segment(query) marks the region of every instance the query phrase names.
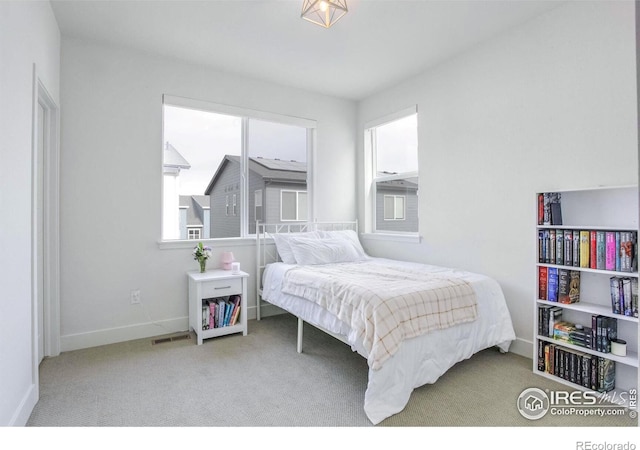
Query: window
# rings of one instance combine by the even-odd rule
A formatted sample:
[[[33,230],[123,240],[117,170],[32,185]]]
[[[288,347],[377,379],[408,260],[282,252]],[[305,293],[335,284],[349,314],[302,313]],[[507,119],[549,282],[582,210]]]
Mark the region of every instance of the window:
[[[163,207],[162,240],[173,240],[190,236],[186,230],[199,224],[202,230],[200,239],[242,237],[254,234],[256,221],[275,223],[283,220],[282,211],[287,220],[307,220],[312,206],[307,199],[308,184],[310,177],[309,156],[313,150],[315,121],[215,104],[165,95],[163,102]],[[179,197],[191,196],[201,207],[186,216],[179,211]],[[282,191],[292,191],[296,197],[281,196]]]
[[[201,239],[201,230],[198,228],[188,228],[188,239]]]
[[[405,220],[405,202],[406,198],[405,196],[385,195],[384,198],[384,220]]]
[[[371,205],[368,228],[375,232],[387,232],[414,234],[418,232],[418,163],[417,118],[416,108],[414,107],[369,124],[365,127],[365,145],[370,163],[370,171],[367,177],[370,181]]]
[[[307,221],[307,191],[293,191],[281,190],[281,221]]]

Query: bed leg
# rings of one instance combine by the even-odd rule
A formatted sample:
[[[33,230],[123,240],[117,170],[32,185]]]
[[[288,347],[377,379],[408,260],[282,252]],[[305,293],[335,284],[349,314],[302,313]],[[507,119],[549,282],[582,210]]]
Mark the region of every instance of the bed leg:
[[[298,323],[297,344],[297,351],[298,353],[302,353],[302,349],[303,331],[303,327],[304,321],[300,318],[298,318]]]

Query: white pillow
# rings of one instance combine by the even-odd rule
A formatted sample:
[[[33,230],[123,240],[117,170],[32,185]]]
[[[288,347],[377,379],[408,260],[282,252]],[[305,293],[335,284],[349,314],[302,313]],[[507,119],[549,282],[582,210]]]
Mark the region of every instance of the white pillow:
[[[320,233],[313,231],[315,232],[293,233],[276,233],[272,235],[280,258],[285,264],[296,264],[296,259],[291,249],[290,240],[293,237],[303,237],[309,239],[316,239],[320,238]]]
[[[302,265],[311,265],[344,262],[352,262],[362,260],[355,247],[351,242],[346,239],[340,238],[334,238],[312,239],[296,237],[291,237],[289,242],[297,264]]]
[[[368,259],[369,257],[366,253],[361,244],[358,237],[357,233],[353,230],[335,230],[331,231],[326,231],[322,232],[322,238],[340,238],[349,240],[354,246],[357,252],[361,259]]]

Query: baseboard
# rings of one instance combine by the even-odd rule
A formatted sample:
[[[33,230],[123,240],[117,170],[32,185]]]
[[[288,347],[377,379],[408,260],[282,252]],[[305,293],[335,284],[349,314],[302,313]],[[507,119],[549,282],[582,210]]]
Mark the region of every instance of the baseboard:
[[[14,426],[21,427],[26,425],[38,400],[38,387],[32,384],[27,391],[7,426]]]
[[[286,311],[274,305],[269,303],[263,302],[261,305],[261,318],[266,317],[282,314],[286,313]],[[257,317],[257,307],[253,306],[248,308],[248,320],[255,320]]]
[[[533,342],[525,340],[521,338],[516,338],[516,340],[512,342],[511,346],[509,348],[509,352],[531,359],[533,354]]]
[[[99,346],[138,339],[142,339],[167,334],[185,331],[189,330],[188,317],[177,318],[133,325],[70,335],[61,336],[61,351],[69,351]]]

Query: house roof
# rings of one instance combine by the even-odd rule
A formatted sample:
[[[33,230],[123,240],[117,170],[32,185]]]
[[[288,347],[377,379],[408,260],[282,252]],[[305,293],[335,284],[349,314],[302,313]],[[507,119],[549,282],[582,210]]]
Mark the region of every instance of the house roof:
[[[168,142],[167,142],[164,149],[163,158],[163,166],[166,167],[182,169],[189,169],[191,166],[187,160]]]
[[[204,224],[204,219],[201,210],[209,208],[209,197],[203,195],[199,196],[185,195],[181,195],[179,198],[179,207],[187,209],[186,222],[186,227],[202,227]]]
[[[306,182],[307,177],[306,172],[306,163],[302,162],[258,157],[249,157],[249,170],[257,174],[267,181],[295,182],[297,183]],[[234,155],[226,155],[219,166],[206,189],[204,194],[210,194],[218,179],[229,162],[240,164],[240,156]]]
[[[392,189],[397,190],[403,190],[418,191],[418,177],[413,177],[400,180],[395,180],[383,181],[377,182],[378,188]]]

